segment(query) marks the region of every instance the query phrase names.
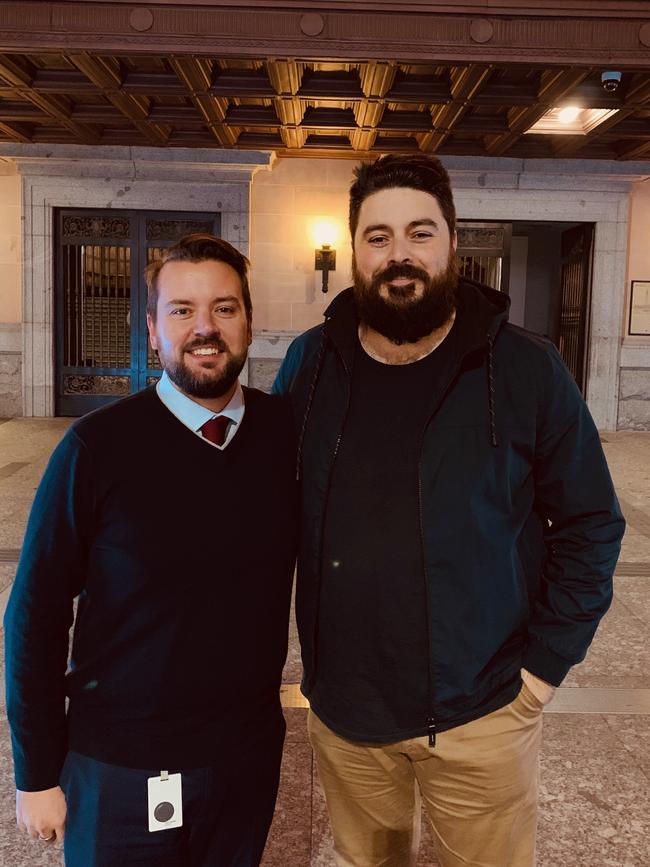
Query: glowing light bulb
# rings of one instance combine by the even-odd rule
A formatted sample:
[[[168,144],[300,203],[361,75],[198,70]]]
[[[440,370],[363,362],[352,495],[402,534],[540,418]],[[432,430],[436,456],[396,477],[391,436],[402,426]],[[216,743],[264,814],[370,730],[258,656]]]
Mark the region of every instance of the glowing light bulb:
[[[319,247],[326,245],[334,247],[339,236],[339,229],[338,224],[333,218],[317,218],[311,222],[310,229],[310,233],[314,246]]]
[[[558,111],[558,117],[559,121],[565,124],[569,124],[575,121],[582,110],[580,107],[574,106],[568,106]]]

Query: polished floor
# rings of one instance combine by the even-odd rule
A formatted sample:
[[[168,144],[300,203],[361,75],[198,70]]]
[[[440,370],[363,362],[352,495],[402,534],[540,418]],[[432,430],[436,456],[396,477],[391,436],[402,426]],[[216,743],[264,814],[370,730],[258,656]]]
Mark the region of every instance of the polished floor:
[[[622,433],[606,435],[604,446],[629,526],[616,578],[614,604],[602,624],[586,661],[571,672],[545,714],[537,867],[650,867],[650,434]],[[294,629],[284,678],[283,697],[288,730],[278,807],[264,860],[264,867],[329,867],[334,864],[324,802],[305,732],[306,708],[296,685],[300,677],[299,653]],[[65,420],[14,419],[0,422],[0,614],[4,611],[31,500],[48,455],[69,423]],[[0,719],[0,866],[5,867],[61,867],[61,853],[23,838],[15,831],[10,751],[6,720]],[[417,867],[434,867],[437,863],[426,832]]]

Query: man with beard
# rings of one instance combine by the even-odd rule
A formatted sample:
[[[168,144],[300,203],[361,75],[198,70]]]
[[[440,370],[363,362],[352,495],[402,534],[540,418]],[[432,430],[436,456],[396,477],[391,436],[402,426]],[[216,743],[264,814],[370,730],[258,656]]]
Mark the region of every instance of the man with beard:
[[[274,809],[285,726],[279,701],[280,678],[287,647],[288,616],[295,549],[295,451],[290,420],[282,401],[238,384],[251,339],[251,308],[246,259],[226,242],[207,234],[184,237],[148,268],[148,327],[165,372],[158,384],[76,421],[53,454],[35,498],[17,575],[6,614],[7,703],[13,738],[18,824],[36,840],[64,840],[67,867],[112,867],[134,863],[170,867],[252,867],[259,864]],[[70,665],[65,673],[74,597],[78,602]]]
[[[405,867],[414,863],[418,842],[419,802],[425,802],[441,867],[530,867],[534,863],[541,711],[572,665],[582,660],[611,598],[611,580],[624,525],[594,425],[576,386],[551,342],[507,324],[507,295],[457,276],[454,204],[447,173],[436,158],[421,156],[387,156],[357,169],[350,199],[354,286],[333,299],[323,323],[292,343],[274,388],[291,396],[298,430],[303,513],[298,575],[297,612],[304,666],[303,691],[310,701],[309,728],[332,824],[337,862],[342,867]]]

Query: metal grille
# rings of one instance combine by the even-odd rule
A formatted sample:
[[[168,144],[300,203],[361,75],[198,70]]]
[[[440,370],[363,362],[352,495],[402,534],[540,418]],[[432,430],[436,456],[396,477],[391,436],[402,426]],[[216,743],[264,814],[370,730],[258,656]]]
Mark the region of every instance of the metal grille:
[[[156,242],[161,243],[165,246],[173,244],[185,235],[192,233],[212,233],[213,229],[213,220],[182,220],[154,219],[148,218],[146,221],[146,238],[147,242]]]
[[[579,359],[579,347],[583,270],[581,262],[568,262],[563,269],[563,294],[560,318],[559,350],[568,367],[573,371],[577,370]]]
[[[64,377],[64,394],[69,395],[128,395],[130,391],[130,376],[94,375],[77,375],[69,375]]]
[[[159,360],[157,352],[152,349],[149,341],[147,341],[147,368],[154,370],[163,370]],[[146,263],[148,265],[155,260],[160,258],[165,247],[147,247],[146,252]]]
[[[477,281],[498,290],[507,292],[509,288],[510,245],[512,229],[511,224],[500,224],[460,222],[457,229],[458,241],[457,254],[461,276]]]
[[[63,345],[63,363],[67,366],[125,368],[130,366],[130,251],[127,247],[95,245],[63,245],[63,287],[65,299]]]
[[[157,380],[161,366],[156,355],[149,346],[146,324],[146,287],[144,279],[144,266],[162,255],[164,249],[187,233],[204,232],[219,235],[220,223],[219,216],[180,212],[92,211],[85,209],[62,209],[57,212],[56,314],[57,328],[57,414],[78,415],[103,405],[119,396],[129,394]]]
[[[475,280],[498,290],[502,289],[502,259],[499,257],[481,256],[459,256],[459,268],[461,276]]]
[[[584,389],[587,316],[591,275],[591,264],[593,227],[590,223],[564,232],[562,238],[562,254],[561,299],[558,334],[558,350],[580,388]]]

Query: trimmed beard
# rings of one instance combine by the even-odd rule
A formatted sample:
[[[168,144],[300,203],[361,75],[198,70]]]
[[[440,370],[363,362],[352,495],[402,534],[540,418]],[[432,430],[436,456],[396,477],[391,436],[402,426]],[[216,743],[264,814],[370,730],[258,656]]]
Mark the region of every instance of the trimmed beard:
[[[164,359],[161,355],[161,361],[165,370],[172,381],[182,392],[191,397],[202,399],[209,399],[221,397],[229,391],[239,376],[247,358],[247,348],[238,356],[232,354],[227,344],[220,337],[216,336],[194,341],[183,349],[180,359]],[[228,356],[225,366],[217,376],[211,375],[212,371],[208,368],[203,375],[197,375],[193,373],[184,361],[184,353],[205,346],[215,347],[221,352],[225,352]]]
[[[358,271],[353,256],[352,269],[354,283],[353,291],[358,313],[362,322],[396,344],[415,343],[446,323],[454,311],[459,277],[458,264],[454,249],[450,247],[446,269],[434,276],[423,269],[412,265],[395,263],[374,274],[370,281],[365,280]],[[413,279],[414,283],[405,286],[388,288],[389,299],[380,294],[381,287],[400,277]],[[415,281],[421,282],[423,290],[421,297],[414,297]]]

